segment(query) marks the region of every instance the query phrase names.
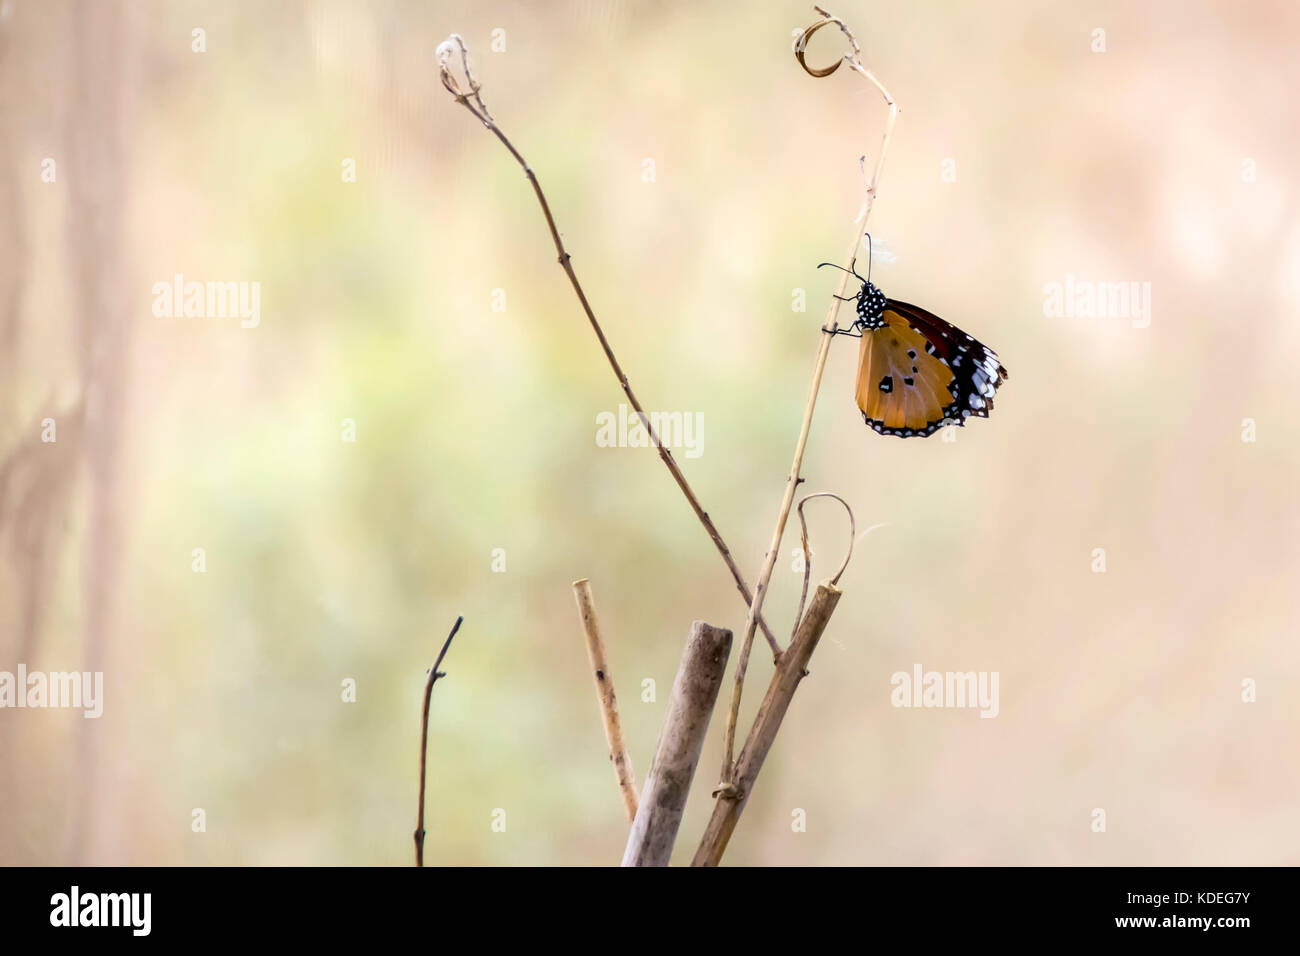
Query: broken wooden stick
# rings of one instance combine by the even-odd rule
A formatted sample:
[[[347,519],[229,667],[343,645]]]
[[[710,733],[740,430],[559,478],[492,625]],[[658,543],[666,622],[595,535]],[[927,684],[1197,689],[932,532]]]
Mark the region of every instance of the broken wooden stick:
[[[807,673],[806,666],[842,593],[830,580],[820,584],[789,648],[782,654],[748,736],[736,762],[732,786],[722,789],[715,803],[714,810],[693,861],[692,866],[715,866],[719,863],[751,792],[757,776],[780,728],[798,685]]]
[[[638,799],[633,767],[623,737],[612,675],[609,669],[595,609],[589,578],[573,582],[573,589],[584,633],[611,760],[619,787],[622,793],[629,822],[636,818]]]
[[[723,680],[733,636],[731,630],[715,627],[698,620],[693,622],[672,690],[653,761],[644,785],[622,861],[623,866],[668,866],[712,712]]]

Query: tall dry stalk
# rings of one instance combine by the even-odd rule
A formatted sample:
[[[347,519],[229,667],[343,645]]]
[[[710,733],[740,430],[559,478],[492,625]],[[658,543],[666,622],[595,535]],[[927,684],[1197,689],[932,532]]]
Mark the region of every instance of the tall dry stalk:
[[[769,548],[765,556],[748,614],[736,669],[725,732],[725,742],[719,795],[724,798],[736,798],[734,748],[741,697],[757,621],[761,619],[762,608],[800,477],[800,471],[809,436],[813,414],[830,348],[839,327],[837,317],[849,278],[848,272],[841,272],[835,296],[831,301],[821,336],[808,395],[790,471]],[[853,234],[843,265],[850,266],[859,250],[876,194],[882,168],[898,111],[897,105],[884,86],[861,62],[859,45],[846,24],[819,7],[814,7],[822,18],[803,31],[796,44],[795,55],[805,70],[815,77],[830,76],[843,62],[879,89],[888,107],[888,117],[875,169],[867,183],[863,205],[854,223]],[[810,68],[805,61],[804,53],[808,40],[818,30],[831,23],[838,26],[848,40],[851,50],[831,67],[823,69]]]

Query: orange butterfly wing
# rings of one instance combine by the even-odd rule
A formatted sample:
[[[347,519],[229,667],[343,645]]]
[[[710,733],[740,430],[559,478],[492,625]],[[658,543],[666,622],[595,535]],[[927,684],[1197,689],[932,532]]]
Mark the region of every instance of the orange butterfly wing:
[[[859,361],[854,397],[867,423],[879,433],[905,437],[930,435],[946,421],[957,418],[953,371],[938,355],[925,336],[904,316],[890,307],[883,312],[883,327],[864,332],[860,340]]]

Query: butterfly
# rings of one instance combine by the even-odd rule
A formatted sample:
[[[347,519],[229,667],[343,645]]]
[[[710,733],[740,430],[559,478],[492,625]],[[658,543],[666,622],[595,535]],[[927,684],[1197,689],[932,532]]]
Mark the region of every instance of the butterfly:
[[[920,307],[887,297],[868,279],[856,274],[854,261],[848,271],[863,283],[856,296],[839,298],[856,303],[856,318],[851,328],[835,333],[861,338],[854,396],[866,424],[882,435],[923,438],[948,425],[961,425],[971,416],[987,417],[993,406],[994,391],[1009,377],[995,352],[960,329]]]

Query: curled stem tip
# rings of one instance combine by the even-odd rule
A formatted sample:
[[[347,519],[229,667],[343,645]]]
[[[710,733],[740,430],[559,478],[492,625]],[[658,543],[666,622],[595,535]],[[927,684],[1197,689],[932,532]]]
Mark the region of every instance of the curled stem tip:
[[[852,509],[843,498],[831,492],[821,492],[808,495],[800,500],[796,508],[801,527],[801,539],[805,564],[801,596],[796,616],[792,638],[802,620],[810,579],[811,559],[806,518],[804,512],[805,503],[815,498],[826,497],[836,499],[845,509],[849,518],[850,528],[849,547],[842,563],[831,580],[831,585],[837,585],[840,578],[846,569],[851,559],[856,538],[856,525]]]
[[[823,18],[804,29],[797,39],[794,48],[794,53],[801,67],[812,76],[820,78],[833,74],[843,62],[855,63],[860,62],[861,48],[853,34],[844,21],[818,6],[814,6],[814,10]],[[827,68],[812,68],[806,61],[805,54],[807,44],[815,32],[828,24],[836,24],[850,44],[850,51]]]

